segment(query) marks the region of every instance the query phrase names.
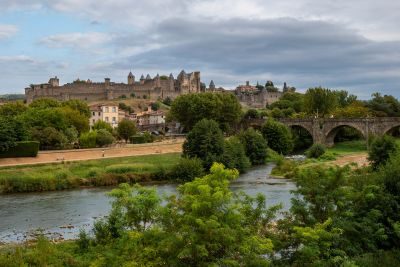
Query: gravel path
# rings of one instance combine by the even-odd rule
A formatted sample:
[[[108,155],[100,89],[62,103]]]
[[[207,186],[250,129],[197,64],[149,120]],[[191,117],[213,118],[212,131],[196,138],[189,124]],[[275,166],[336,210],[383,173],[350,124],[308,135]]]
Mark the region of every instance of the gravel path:
[[[6,166],[29,165],[48,163],[54,163],[63,161],[73,161],[97,159],[103,158],[103,150],[104,152],[104,158],[134,156],[170,153],[177,153],[182,152],[182,147],[183,139],[176,140],[171,140],[148,144],[126,145],[125,147],[98,149],[67,150],[61,151],[45,151],[39,152],[38,156],[34,158],[8,158],[0,159],[0,166]]]

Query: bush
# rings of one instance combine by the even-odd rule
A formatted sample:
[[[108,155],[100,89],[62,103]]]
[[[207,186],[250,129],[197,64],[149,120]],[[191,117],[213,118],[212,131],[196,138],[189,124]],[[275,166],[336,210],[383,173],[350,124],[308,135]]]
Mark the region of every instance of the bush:
[[[202,177],[204,175],[204,171],[203,164],[201,160],[197,158],[181,158],[178,163],[174,166],[173,167],[170,174],[173,179],[176,179],[181,181],[186,182],[194,180],[194,178],[198,177]]]
[[[389,156],[397,150],[397,145],[395,140],[392,136],[385,135],[381,137],[377,137],[372,141],[368,154],[368,159],[371,163],[373,168],[376,169],[381,165],[386,163],[386,161],[391,157]]]
[[[134,135],[130,137],[130,143],[135,144],[141,144],[146,143],[146,137],[142,135]]]
[[[263,136],[266,140],[269,147],[277,152],[285,155],[289,153],[293,150],[293,144],[292,135],[288,127],[279,122],[269,119],[262,127],[261,131]]]
[[[98,120],[92,127],[93,130],[99,130],[104,129],[110,132],[111,133],[113,133],[113,129],[111,125],[108,123],[102,120]]]
[[[263,164],[266,162],[267,154],[267,143],[261,134],[253,129],[254,128],[249,128],[238,136],[245,149],[246,155],[249,159],[252,165],[256,165]]]
[[[21,142],[16,142],[15,146],[10,148],[6,151],[4,151],[0,152],[0,158],[15,157],[36,157],[38,153],[39,149],[39,142],[35,141],[19,141]]]
[[[31,135],[32,139],[39,142],[40,144],[40,148],[44,150],[51,149],[63,149],[68,142],[68,138],[60,131],[52,127],[47,127],[43,129],[41,128],[35,127],[31,129]]]
[[[326,149],[324,145],[318,143],[313,145],[307,150],[306,155],[309,158],[318,158],[325,154]]]
[[[90,132],[82,133],[79,139],[79,143],[81,148],[95,148],[97,143],[97,131],[92,131]]]
[[[232,169],[236,168],[239,172],[243,172],[247,170],[251,165],[249,158],[246,155],[245,149],[243,145],[237,137],[233,137],[224,141],[224,152],[221,161],[227,168]]]
[[[117,130],[119,137],[123,139],[127,142],[132,135],[135,135],[136,131],[136,126],[135,122],[132,121],[127,119],[123,119],[123,120],[119,122]]]
[[[115,141],[115,139],[111,133],[105,129],[101,129],[97,131],[96,140],[96,145],[101,147],[105,146],[110,145]]]

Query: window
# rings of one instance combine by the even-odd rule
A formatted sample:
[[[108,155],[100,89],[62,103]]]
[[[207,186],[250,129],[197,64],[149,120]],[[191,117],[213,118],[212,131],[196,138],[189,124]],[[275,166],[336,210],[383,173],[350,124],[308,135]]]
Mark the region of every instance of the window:
[[[115,123],[116,121],[116,117],[112,117],[112,122]]]
[[[95,112],[92,112],[92,115],[95,116]]]
[[[115,113],[116,111],[116,107],[112,107],[112,112]]]
[[[101,116],[101,112],[98,112],[98,116]]]
[[[107,117],[105,117],[105,121],[108,122],[109,122],[109,118]]]
[[[109,107],[105,107],[105,112],[109,112]]]

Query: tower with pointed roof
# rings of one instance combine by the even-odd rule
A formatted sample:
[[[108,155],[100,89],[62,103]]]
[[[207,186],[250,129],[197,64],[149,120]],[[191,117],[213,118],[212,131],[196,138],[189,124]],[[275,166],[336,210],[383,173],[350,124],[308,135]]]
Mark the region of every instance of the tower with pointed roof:
[[[209,85],[209,90],[211,91],[215,91],[215,85],[213,81],[212,79]]]
[[[135,81],[135,77],[132,73],[131,70],[129,74],[128,75],[128,79],[127,77],[128,81],[128,85],[133,85]]]

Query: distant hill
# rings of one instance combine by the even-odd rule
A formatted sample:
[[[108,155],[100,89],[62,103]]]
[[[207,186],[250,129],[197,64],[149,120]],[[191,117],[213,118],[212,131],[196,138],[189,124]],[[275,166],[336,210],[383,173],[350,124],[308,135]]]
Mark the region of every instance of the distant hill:
[[[9,101],[20,100],[25,100],[25,95],[23,94],[6,94],[4,95],[0,95],[0,99],[3,100]]]

